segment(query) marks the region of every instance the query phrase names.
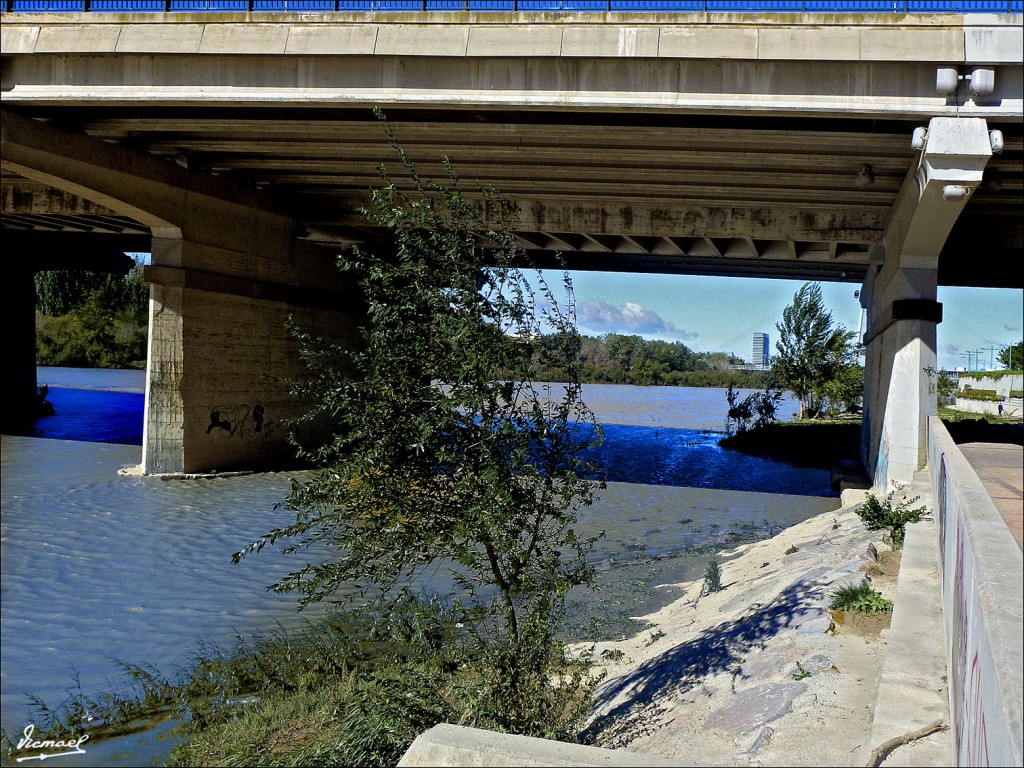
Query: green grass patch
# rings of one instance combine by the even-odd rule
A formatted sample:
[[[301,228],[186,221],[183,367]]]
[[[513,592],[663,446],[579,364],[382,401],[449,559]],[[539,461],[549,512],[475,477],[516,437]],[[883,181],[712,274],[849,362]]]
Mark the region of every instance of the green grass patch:
[[[865,581],[857,585],[850,585],[844,586],[833,592],[830,608],[834,610],[847,611],[874,612],[890,612],[893,607],[893,603],[885,598]]]

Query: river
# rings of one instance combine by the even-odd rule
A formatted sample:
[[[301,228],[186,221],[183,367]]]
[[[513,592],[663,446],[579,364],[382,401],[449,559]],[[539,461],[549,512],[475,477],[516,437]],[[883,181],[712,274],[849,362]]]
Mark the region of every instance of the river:
[[[204,644],[231,645],[233,637],[279,626],[296,628],[316,612],[297,613],[294,597],[266,592],[266,586],[302,564],[270,548],[233,566],[230,554],[285,520],[273,505],[285,497],[296,472],[174,481],[118,474],[118,469],[140,463],[142,375],[138,372],[39,369],[38,381],[48,383],[57,414],[38,423],[34,436],[2,437],[2,581],[1,655],[2,723],[7,735],[18,734],[31,721],[26,694],[38,695],[51,707],[62,704],[75,675],[83,690],[91,695],[120,682],[116,660],[147,663],[171,674]],[[663,570],[692,573],[693,558],[677,557],[705,544],[724,545],[757,526],[787,526],[839,506],[826,471],[793,467],[724,450],[717,446],[726,407],[723,389],[586,385],[583,396],[605,426],[606,440],[598,456],[608,467],[609,488],[579,518],[580,533],[608,531],[592,554],[605,587],[599,594],[576,595],[572,602],[589,621],[576,620],[577,631],[625,631],[623,627],[599,626],[605,600],[616,603],[623,618],[641,613],[650,597],[616,589],[627,580],[621,564],[641,562],[652,580]],[[90,746],[88,764],[157,764],[170,748],[167,741],[133,739]],[[784,403],[779,412],[790,416],[795,404]]]

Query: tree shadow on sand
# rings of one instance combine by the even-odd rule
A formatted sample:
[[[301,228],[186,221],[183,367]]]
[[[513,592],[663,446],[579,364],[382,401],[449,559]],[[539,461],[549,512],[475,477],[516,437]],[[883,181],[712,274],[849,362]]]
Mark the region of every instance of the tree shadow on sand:
[[[581,742],[613,748],[621,747],[638,737],[656,730],[662,723],[667,698],[686,699],[689,691],[700,688],[704,678],[726,671],[742,681],[741,665],[751,651],[763,648],[769,638],[796,628],[803,621],[818,617],[828,583],[812,573],[786,588],[767,606],[751,605],[754,609],[735,620],[709,627],[692,639],[676,646],[642,664],[634,670],[601,686],[596,693],[593,711],[604,711],[591,722],[581,735]]]

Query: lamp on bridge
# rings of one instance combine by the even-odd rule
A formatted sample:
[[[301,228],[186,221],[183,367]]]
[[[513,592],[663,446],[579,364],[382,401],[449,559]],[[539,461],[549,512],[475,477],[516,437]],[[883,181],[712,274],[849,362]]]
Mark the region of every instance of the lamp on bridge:
[[[961,81],[968,81],[971,93],[975,96],[982,96],[991,94],[994,90],[994,69],[987,67],[978,67],[972,70],[970,74],[961,75],[956,67],[938,67],[936,78],[936,92],[949,96],[955,95]]]
[[[875,181],[874,171],[872,166],[864,163],[855,178],[855,185],[859,188],[864,188],[872,185]]]

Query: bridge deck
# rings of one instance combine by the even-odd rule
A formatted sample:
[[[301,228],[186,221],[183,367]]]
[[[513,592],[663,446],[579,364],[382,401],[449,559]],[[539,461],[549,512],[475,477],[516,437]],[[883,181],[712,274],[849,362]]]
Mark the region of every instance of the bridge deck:
[[[1024,446],[987,443],[967,443],[958,446],[981,480],[1014,537],[1018,546],[1024,549]]]

